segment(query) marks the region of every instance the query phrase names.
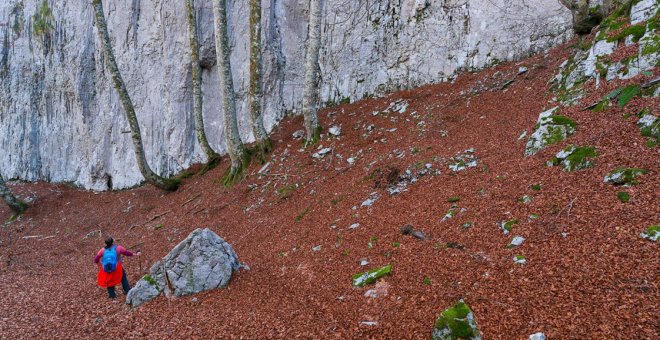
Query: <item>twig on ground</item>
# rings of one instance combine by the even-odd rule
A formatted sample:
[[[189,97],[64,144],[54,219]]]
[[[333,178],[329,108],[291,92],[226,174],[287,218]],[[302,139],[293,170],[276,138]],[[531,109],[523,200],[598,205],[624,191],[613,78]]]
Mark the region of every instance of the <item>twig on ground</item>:
[[[144,225],[157,219],[167,214],[173,212],[170,210],[164,212],[153,216],[148,220],[141,225]]]
[[[186,201],[181,205],[182,207],[186,205],[196,199],[200,197],[201,195],[201,193],[198,194]]]

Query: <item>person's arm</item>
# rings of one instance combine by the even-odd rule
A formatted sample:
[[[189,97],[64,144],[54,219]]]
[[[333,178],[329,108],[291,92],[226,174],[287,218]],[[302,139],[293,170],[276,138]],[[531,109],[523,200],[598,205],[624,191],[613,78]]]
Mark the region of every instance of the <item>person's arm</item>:
[[[123,247],[124,246],[119,245],[118,247],[117,245],[117,252],[122,255],[129,256],[129,257],[134,255],[134,254]]]
[[[104,253],[104,248],[102,248],[102,250],[101,248],[97,254],[94,259],[94,263],[98,264]]]

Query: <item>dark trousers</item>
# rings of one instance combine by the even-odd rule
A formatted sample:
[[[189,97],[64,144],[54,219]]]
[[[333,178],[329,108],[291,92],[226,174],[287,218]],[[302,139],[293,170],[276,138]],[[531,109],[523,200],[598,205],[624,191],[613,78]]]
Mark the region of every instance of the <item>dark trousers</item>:
[[[122,274],[122,278],[121,282],[122,288],[125,294],[129,292],[131,288],[129,284],[125,270],[122,269],[123,273]],[[117,297],[115,291],[115,287],[107,287],[109,298],[113,299]]]

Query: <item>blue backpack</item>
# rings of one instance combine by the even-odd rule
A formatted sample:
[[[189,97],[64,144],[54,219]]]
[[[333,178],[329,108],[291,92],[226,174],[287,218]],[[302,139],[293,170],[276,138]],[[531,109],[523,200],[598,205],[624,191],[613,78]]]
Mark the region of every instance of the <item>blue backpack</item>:
[[[113,245],[110,249],[106,248],[103,255],[102,262],[103,271],[107,273],[111,273],[114,272],[117,266],[118,256],[116,249],[116,246]]]

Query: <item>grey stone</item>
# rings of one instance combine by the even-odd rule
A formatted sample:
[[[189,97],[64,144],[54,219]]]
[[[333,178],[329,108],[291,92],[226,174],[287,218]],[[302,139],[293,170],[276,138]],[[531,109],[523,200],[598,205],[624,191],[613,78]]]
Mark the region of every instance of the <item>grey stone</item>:
[[[141,278],[129,292],[125,302],[135,308],[163,293],[167,295],[182,296],[196,293],[207,290],[224,287],[229,283],[232,273],[242,268],[250,269],[239,262],[236,254],[230,245],[209,229],[205,228],[195,230],[185,239],[176,246],[162,259],[156,262],[150,269],[148,274]]]
[[[635,25],[639,23],[647,20],[651,18],[656,13],[658,5],[658,0],[641,0],[632,6],[630,19],[631,21],[631,25]]]
[[[529,336],[529,340],[546,340],[546,337],[544,333],[540,332],[532,334]]]
[[[341,134],[341,127],[337,126],[331,126],[328,131],[330,135],[336,136],[340,136]]]
[[[292,136],[293,139],[302,139],[304,137],[305,133],[305,131],[301,129],[302,130],[298,130],[293,133]]]
[[[332,148],[328,148],[323,148],[321,149],[317,152],[312,155],[313,158],[320,159],[324,157],[326,155],[332,152]]]
[[[525,240],[525,238],[521,236],[517,236],[513,238],[510,244],[512,246],[521,246]]]

